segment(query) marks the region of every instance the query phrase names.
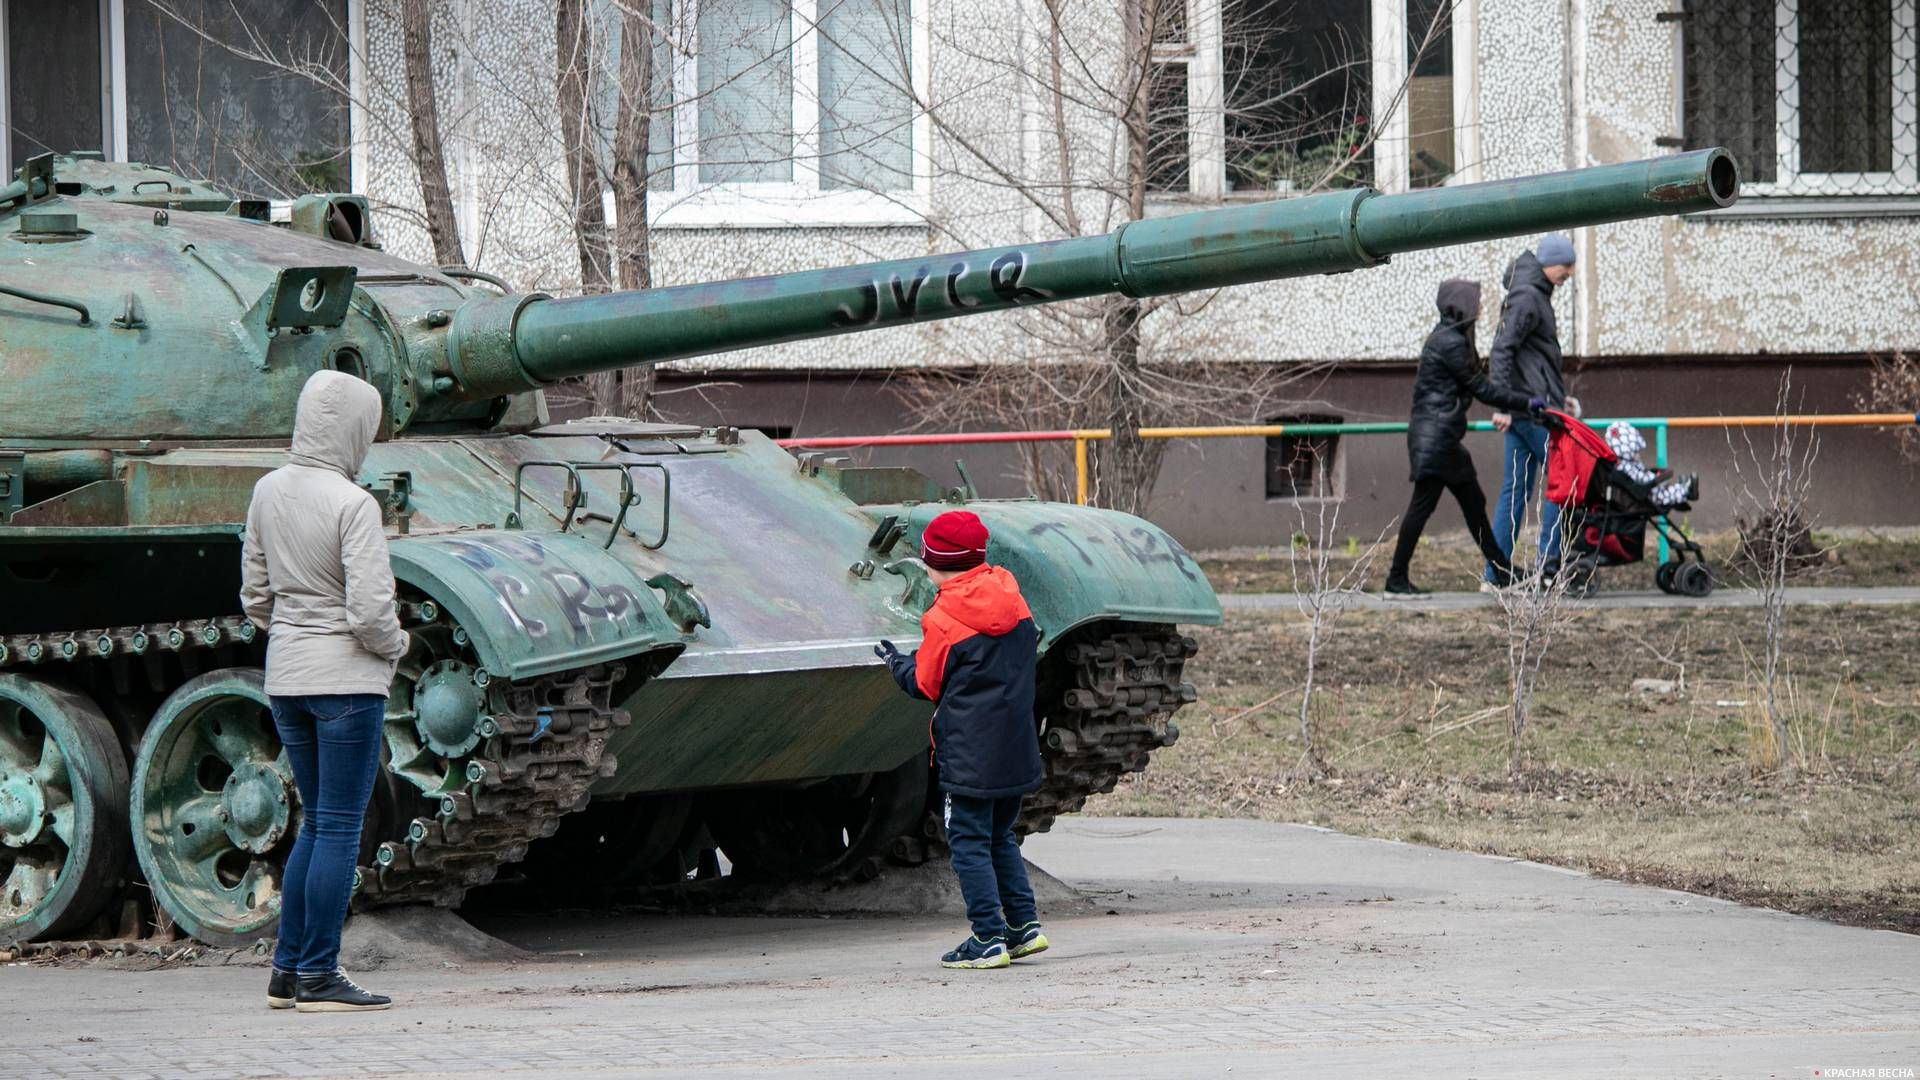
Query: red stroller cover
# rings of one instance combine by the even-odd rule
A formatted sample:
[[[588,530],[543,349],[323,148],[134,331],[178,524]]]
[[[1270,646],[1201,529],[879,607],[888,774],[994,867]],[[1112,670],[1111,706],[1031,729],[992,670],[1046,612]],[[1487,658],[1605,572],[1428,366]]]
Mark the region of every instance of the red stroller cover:
[[[1561,411],[1547,410],[1549,422],[1545,499],[1564,508],[1583,506],[1588,487],[1598,466],[1617,462],[1617,456],[1600,435],[1577,418]]]

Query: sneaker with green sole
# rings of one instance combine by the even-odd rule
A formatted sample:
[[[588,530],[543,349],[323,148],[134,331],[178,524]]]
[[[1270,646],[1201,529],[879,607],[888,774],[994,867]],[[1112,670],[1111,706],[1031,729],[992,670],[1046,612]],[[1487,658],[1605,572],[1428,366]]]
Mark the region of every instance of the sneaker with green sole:
[[[953,969],[992,969],[1008,967],[1011,959],[1005,939],[998,936],[986,939],[971,935],[956,948],[943,955],[941,962],[943,967]]]
[[[1039,923],[1036,921],[1009,928],[1007,939],[1011,959],[1017,960],[1046,951],[1049,947],[1049,942]]]

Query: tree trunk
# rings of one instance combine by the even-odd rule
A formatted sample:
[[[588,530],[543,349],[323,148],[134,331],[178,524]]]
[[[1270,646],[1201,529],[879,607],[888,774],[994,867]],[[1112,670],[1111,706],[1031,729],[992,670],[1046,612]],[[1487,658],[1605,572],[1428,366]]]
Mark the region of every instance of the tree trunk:
[[[435,262],[440,265],[465,265],[458,225],[451,199],[439,131],[437,101],[432,64],[431,11],[429,0],[403,0],[402,11],[405,78],[411,125],[413,157],[425,211],[428,234],[433,245]]]
[[[1143,514],[1150,500],[1161,456],[1159,445],[1140,438],[1138,431],[1149,423],[1147,412],[1151,405],[1140,367],[1140,324],[1145,310],[1137,299],[1114,296],[1103,305],[1100,335],[1102,357],[1109,367],[1108,425],[1113,434],[1104,447],[1110,489],[1101,503],[1134,514]],[[1149,139],[1147,82],[1151,71],[1152,30],[1157,0],[1139,0],[1123,5],[1123,27],[1127,50],[1126,85],[1131,89],[1121,118],[1128,138],[1126,219],[1139,220],[1145,216]]]
[[[620,289],[650,289],[651,279],[647,160],[650,150],[654,35],[658,32],[647,17],[632,7],[622,13],[617,115],[611,179],[616,215],[615,255]],[[646,419],[656,375],[653,365],[640,365],[614,373],[619,381],[619,399],[623,415]]]
[[[1107,424],[1113,434],[1104,447],[1105,481],[1101,504],[1133,514],[1143,514],[1148,504],[1162,454],[1159,443],[1140,438],[1139,429],[1148,425],[1147,410],[1150,406],[1139,362],[1139,325],[1143,310],[1138,300],[1126,297],[1112,297],[1104,304],[1101,337],[1105,363],[1109,366]]]
[[[588,119],[592,40],[584,9],[586,0],[556,0],[557,99],[563,154],[573,206],[573,225],[580,270],[580,285],[583,293],[607,292],[611,281],[600,173],[592,147]],[[611,374],[597,374],[584,380],[595,416],[618,411],[618,379]]]

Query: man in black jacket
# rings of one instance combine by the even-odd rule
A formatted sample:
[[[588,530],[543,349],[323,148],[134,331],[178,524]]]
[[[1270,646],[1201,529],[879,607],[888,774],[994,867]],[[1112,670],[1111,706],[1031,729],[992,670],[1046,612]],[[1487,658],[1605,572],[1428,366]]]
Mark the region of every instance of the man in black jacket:
[[[1548,234],[1540,238],[1534,251],[1524,252],[1511,264],[1503,283],[1508,289],[1498,330],[1489,355],[1491,383],[1504,390],[1542,400],[1547,407],[1578,413],[1578,401],[1566,395],[1552,296],[1554,289],[1573,276],[1575,260],[1573,245],[1564,235]],[[1536,477],[1546,460],[1547,428],[1527,418],[1499,414],[1494,417],[1496,425],[1508,423],[1504,442],[1502,482],[1492,523],[1494,540],[1510,559],[1517,525],[1532,494]],[[1541,508],[1541,564],[1549,571],[1557,566],[1559,544],[1558,507],[1544,501]],[[1486,580],[1497,585],[1498,569],[1490,559],[1486,568]]]
[[[1414,492],[1402,521],[1385,589],[1388,596],[1411,596],[1425,592],[1409,580],[1410,561],[1421,534],[1442,493],[1450,490],[1460,507],[1470,533],[1503,585],[1510,575],[1507,553],[1496,544],[1486,513],[1486,504],[1471,458],[1463,444],[1467,412],[1475,398],[1501,409],[1530,412],[1545,405],[1539,397],[1490,385],[1474,344],[1474,329],[1481,305],[1481,286],[1475,282],[1451,278],[1441,283],[1436,297],[1441,319],[1424,344],[1415,381],[1407,441]]]

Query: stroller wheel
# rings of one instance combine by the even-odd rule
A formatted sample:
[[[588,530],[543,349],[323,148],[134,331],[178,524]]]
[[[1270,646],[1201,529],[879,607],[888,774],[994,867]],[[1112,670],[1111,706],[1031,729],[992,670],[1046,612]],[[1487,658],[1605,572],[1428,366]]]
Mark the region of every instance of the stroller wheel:
[[[1590,557],[1582,557],[1570,565],[1567,570],[1567,586],[1569,595],[1584,599],[1593,597],[1598,591],[1598,561]]]
[[[1656,585],[1663,593],[1672,594],[1678,593],[1675,583],[1675,572],[1683,563],[1671,561],[1659,565],[1656,569],[1655,580]]]
[[[1711,594],[1717,584],[1711,569],[1705,562],[1688,562],[1678,566],[1673,574],[1675,591],[1689,597],[1702,598]]]

